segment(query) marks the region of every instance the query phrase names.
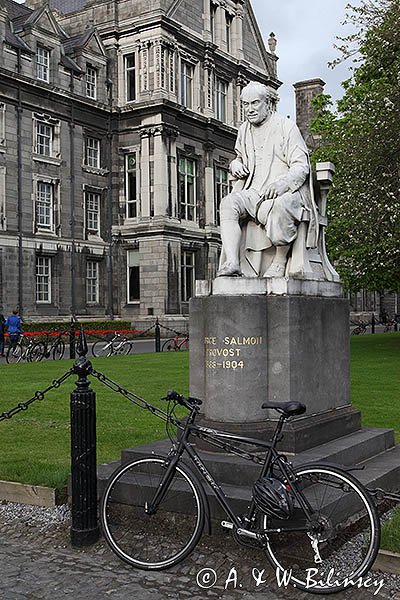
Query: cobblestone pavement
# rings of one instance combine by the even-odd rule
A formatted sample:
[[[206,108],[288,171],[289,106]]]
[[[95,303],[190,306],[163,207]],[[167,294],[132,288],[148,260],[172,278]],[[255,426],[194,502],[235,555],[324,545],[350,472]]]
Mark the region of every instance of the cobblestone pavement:
[[[291,588],[279,588],[273,571],[260,550],[238,546],[231,538],[229,533],[215,533],[212,537],[205,535],[194,553],[180,565],[165,572],[150,573],[133,569],[114,556],[102,540],[87,550],[72,548],[69,542],[69,513],[66,507],[55,509],[39,509],[22,505],[2,504],[0,510],[0,600],[59,600],[63,599],[86,600],[128,600],[191,599],[256,600],[306,600],[314,596]],[[349,589],[339,594],[340,598],[356,600],[371,600],[377,589],[375,585],[368,589]],[[377,596],[380,600],[395,597],[397,580],[393,578],[385,583]],[[207,589],[199,586],[208,580],[204,569],[213,569],[217,578],[216,584]],[[261,574],[262,583],[257,586],[253,573],[253,569],[258,569],[254,575]],[[382,576],[375,572],[372,577],[378,582]]]

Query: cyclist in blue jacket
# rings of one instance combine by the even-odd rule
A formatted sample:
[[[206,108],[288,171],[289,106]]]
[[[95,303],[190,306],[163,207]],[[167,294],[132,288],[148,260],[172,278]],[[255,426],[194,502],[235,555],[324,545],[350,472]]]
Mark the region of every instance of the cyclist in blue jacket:
[[[22,328],[22,324],[21,319],[18,315],[18,310],[13,310],[13,314],[7,317],[4,325],[7,329],[9,335],[10,345],[10,349],[13,349],[19,341],[20,334],[23,333]]]

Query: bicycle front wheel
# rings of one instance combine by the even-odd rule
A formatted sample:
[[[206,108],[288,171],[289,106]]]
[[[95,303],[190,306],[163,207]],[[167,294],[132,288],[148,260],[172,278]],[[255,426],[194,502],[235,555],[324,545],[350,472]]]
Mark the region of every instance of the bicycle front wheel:
[[[20,343],[17,343],[13,348],[9,347],[6,356],[6,361],[8,364],[12,364],[20,362],[22,358],[23,352],[23,351],[22,347]]]
[[[63,358],[65,350],[65,344],[63,340],[59,339],[57,343],[55,345],[53,349],[53,360],[60,360]]]
[[[101,357],[110,356],[113,352],[113,347],[111,342],[103,341],[104,340],[100,340],[96,342],[95,342],[92,347],[92,353],[94,357]]]
[[[328,594],[338,592],[350,586],[367,573],[374,562],[379,548],[380,536],[380,524],[375,506],[368,492],[356,478],[338,468],[319,465],[300,467],[296,472],[297,480],[296,485],[303,493],[312,509],[311,519],[307,520],[295,500],[293,519],[286,522],[280,521],[280,533],[268,533],[266,549],[270,562],[278,568],[277,577],[287,578],[292,585],[312,593]],[[263,524],[267,527],[267,517]]]
[[[163,343],[162,347],[162,351],[166,351],[177,350],[177,345],[175,339],[176,338],[170,338]]]
[[[128,342],[123,342],[115,346],[114,349],[115,354],[125,355],[129,354],[133,346],[132,342],[126,341]]]
[[[107,484],[102,499],[100,513],[104,536],[111,549],[123,560],[139,568],[147,570],[161,570],[177,564],[190,554],[200,539],[204,525],[205,512],[202,495],[199,484],[187,468],[182,465],[177,465],[173,479],[154,514],[148,514],[145,509],[151,504],[155,493],[166,472],[168,461],[162,457],[148,457],[123,465],[112,474]]]

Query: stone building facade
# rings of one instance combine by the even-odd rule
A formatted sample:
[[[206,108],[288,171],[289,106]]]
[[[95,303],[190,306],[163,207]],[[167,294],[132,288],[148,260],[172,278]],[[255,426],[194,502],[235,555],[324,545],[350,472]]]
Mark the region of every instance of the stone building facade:
[[[237,129],[242,119],[239,96],[241,89],[250,78],[268,84],[273,99],[279,86],[273,45],[265,49],[249,0],[95,0],[50,0],[47,4],[33,0],[24,5],[8,0],[0,0],[0,222],[1,302],[7,311],[19,304],[26,317],[112,316],[138,320],[152,315],[175,318],[187,314],[195,280],[215,276],[219,254],[219,201],[229,188],[228,171]]]

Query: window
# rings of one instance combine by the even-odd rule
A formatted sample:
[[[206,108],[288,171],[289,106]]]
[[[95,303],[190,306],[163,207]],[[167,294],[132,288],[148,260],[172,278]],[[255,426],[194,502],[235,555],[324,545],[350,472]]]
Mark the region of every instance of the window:
[[[87,303],[99,303],[99,288],[98,265],[98,261],[87,261],[86,266],[86,297]]]
[[[212,41],[216,42],[216,13],[217,9],[216,5],[212,2],[210,2],[210,19],[211,37]]]
[[[53,230],[53,216],[54,194],[54,186],[50,183],[42,181],[37,181],[36,205],[35,209],[36,227],[39,228],[44,228],[49,230]]]
[[[193,67],[188,63],[182,61],[181,66],[181,104],[188,108],[192,108],[192,102],[193,80]]]
[[[97,97],[97,70],[92,67],[88,66],[86,70],[86,95],[87,97],[95,100]]]
[[[6,107],[5,103],[0,103],[0,146],[4,146],[6,142],[5,135],[5,115]]]
[[[6,166],[0,166],[0,230],[6,230],[7,226],[6,211]]]
[[[95,235],[100,235],[100,203],[101,197],[99,193],[91,192],[86,192],[86,230],[88,234]]]
[[[224,122],[225,122],[226,118],[227,91],[227,84],[224,80],[217,78],[216,81],[216,87],[215,91],[216,99],[215,103],[216,113],[216,118]]]
[[[139,259],[139,250],[128,250],[127,255],[127,297],[128,303],[137,302],[140,298],[140,282]]]
[[[100,168],[100,140],[92,137],[86,137],[85,158],[85,165],[89,167]]]
[[[53,151],[52,147],[53,137],[54,131],[52,126],[47,123],[38,121],[36,123],[36,136],[35,153],[45,156],[51,156]]]
[[[179,163],[178,183],[179,187],[180,218],[182,219],[194,221],[196,218],[196,191],[195,187],[196,181],[196,165],[194,160],[186,158],[180,158]]]
[[[217,167],[215,170],[215,223],[220,226],[220,204],[223,197],[227,195],[229,191],[228,176],[228,170],[221,168]]]
[[[226,42],[226,46],[228,54],[231,51],[232,47],[231,35],[232,31],[232,16],[227,12],[225,12],[225,22]]]
[[[50,54],[49,50],[41,46],[37,46],[36,55],[36,78],[42,81],[49,82],[49,74]]]
[[[47,257],[37,256],[36,259],[36,303],[51,303],[51,259]]]
[[[195,270],[194,253],[187,251],[183,251],[181,255],[181,300],[186,303],[193,295],[194,290],[195,274]]]
[[[136,100],[136,74],[135,53],[125,55],[124,59],[125,71],[125,85],[126,101],[128,102]]]
[[[125,183],[126,205],[126,218],[135,218],[138,216],[137,195],[137,179],[136,158],[136,154],[132,153],[127,155],[125,159],[126,160],[125,169]]]

